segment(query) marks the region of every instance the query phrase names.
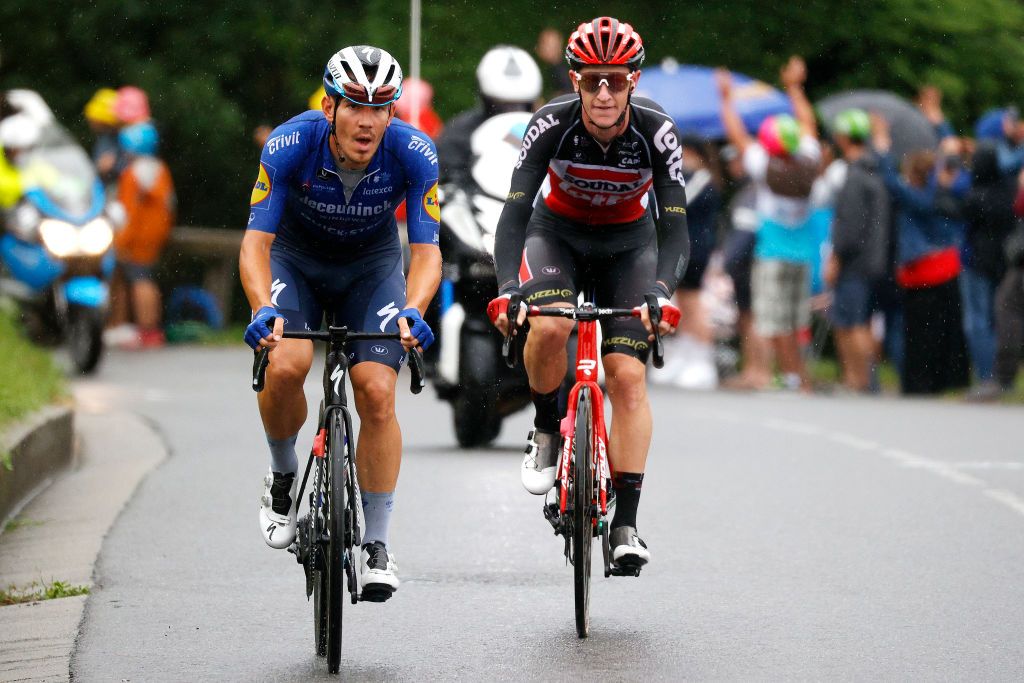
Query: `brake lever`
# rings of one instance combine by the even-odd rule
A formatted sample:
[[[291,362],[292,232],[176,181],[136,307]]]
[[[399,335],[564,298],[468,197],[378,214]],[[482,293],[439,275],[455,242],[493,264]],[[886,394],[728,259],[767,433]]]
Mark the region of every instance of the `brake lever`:
[[[651,294],[645,294],[644,298],[648,308],[648,312],[654,339],[654,346],[652,362],[655,368],[660,369],[664,367],[664,347],[659,328],[661,320],[661,310],[657,295]]]
[[[423,362],[421,353],[415,348],[409,350],[408,354],[409,358],[409,364],[411,375],[411,385],[410,389],[413,394],[419,394],[425,385]]]
[[[258,393],[262,391],[265,385],[265,377],[266,369],[270,361],[269,357],[270,347],[261,347],[254,355],[252,389]]]
[[[515,368],[518,361],[514,337],[518,329],[518,320],[520,308],[522,304],[522,294],[514,293],[510,297],[508,306],[506,310],[509,325],[507,335],[503,341],[502,350],[502,355],[508,368]]]

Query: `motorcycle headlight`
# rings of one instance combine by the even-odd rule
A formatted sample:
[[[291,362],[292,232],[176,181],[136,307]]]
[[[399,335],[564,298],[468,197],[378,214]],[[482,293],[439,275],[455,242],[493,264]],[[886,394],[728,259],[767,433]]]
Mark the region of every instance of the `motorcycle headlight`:
[[[71,224],[54,219],[45,219],[38,225],[44,246],[55,256],[60,258],[68,256],[78,251],[79,246],[77,229]]]
[[[78,235],[78,247],[85,253],[92,256],[103,254],[111,245],[113,238],[113,231],[110,223],[107,219],[100,217],[89,222],[81,229]]]
[[[34,241],[41,216],[35,206],[29,203],[23,203],[14,210],[9,224],[12,234],[16,237],[24,241]]]

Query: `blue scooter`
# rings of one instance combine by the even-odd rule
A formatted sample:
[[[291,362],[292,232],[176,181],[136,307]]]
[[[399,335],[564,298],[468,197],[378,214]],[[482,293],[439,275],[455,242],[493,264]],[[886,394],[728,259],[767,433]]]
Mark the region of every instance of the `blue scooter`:
[[[104,189],[88,156],[63,128],[52,122],[44,127],[37,143],[32,148],[20,151],[12,161],[20,173],[24,194],[17,205],[6,212],[3,223],[6,232],[0,237],[0,291],[17,301],[31,337],[42,343],[66,343],[75,368],[84,375],[94,371],[103,353],[102,335],[109,306],[109,281],[115,262],[112,246],[115,228],[123,224],[123,210],[116,201],[108,204]]]

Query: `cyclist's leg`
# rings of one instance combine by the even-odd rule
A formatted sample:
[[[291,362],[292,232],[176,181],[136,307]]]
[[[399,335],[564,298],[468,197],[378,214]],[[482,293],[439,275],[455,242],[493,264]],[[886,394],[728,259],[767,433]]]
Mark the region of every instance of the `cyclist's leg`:
[[[571,248],[547,224],[554,220],[550,216],[536,212],[528,227],[520,273],[520,283],[525,302],[530,305],[547,306],[575,306],[577,293],[576,265]],[[524,363],[537,411],[536,427],[549,431],[558,431],[557,392],[566,374],[567,364],[566,344],[573,328],[573,321],[558,318],[532,317],[524,351]]]
[[[612,539],[613,555],[618,561],[627,556],[636,564],[643,564],[651,557],[635,531],[637,510],[652,430],[652,421],[645,380],[647,359],[650,349],[647,331],[638,319],[610,319],[602,324],[602,351],[608,395],[612,405],[612,423],[610,428],[608,453],[614,475],[613,486],[616,496],[616,510],[612,525],[614,535]],[[646,240],[640,240],[632,249],[618,251],[606,259],[594,259],[602,275],[594,278],[596,297],[604,306],[628,308],[643,304],[643,296],[653,285],[657,253],[653,225]]]
[[[295,535],[295,516],[294,493],[298,466],[295,445],[297,434],[306,417],[306,403],[302,385],[312,363],[312,342],[302,340],[284,339],[271,353],[264,391],[258,394],[258,404],[271,454],[271,466],[265,481],[265,489],[260,508],[260,527],[268,546],[281,549],[290,545]],[[311,294],[308,284],[301,274],[307,271],[284,255],[271,250],[272,302],[285,319],[285,329],[305,329],[309,320],[319,321],[321,309]]]
[[[364,588],[368,580],[385,583],[395,589],[398,583],[389,564],[394,560],[387,555],[388,532],[401,459],[402,438],[395,412],[395,395],[398,371],[405,358],[404,350],[398,340],[350,343],[348,350],[355,404],[361,422],[357,447],[357,466],[363,504],[365,527],[363,534],[364,549],[377,542],[382,549],[370,548],[364,555]],[[355,331],[398,332],[397,314],[405,305],[405,286],[400,248],[396,242],[368,255],[357,263],[360,274],[338,298],[339,304],[333,311],[335,323],[345,325]]]

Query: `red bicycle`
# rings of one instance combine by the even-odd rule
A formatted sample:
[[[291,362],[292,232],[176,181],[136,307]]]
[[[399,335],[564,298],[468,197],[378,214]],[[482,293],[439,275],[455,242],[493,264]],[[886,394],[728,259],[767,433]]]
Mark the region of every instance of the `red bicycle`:
[[[565,540],[565,556],[574,569],[575,615],[577,633],[580,638],[588,637],[592,542],[595,537],[601,538],[605,577],[616,575],[639,575],[640,567],[619,566],[611,562],[608,513],[610,484],[612,473],[607,453],[608,438],[605,425],[603,392],[598,382],[598,361],[597,323],[601,320],[619,317],[641,317],[641,307],[629,309],[599,308],[592,303],[586,302],[577,307],[549,307],[527,306],[527,316],[563,317],[577,321],[576,380],[568,396],[567,413],[561,424],[562,437],[556,483],[557,498],[553,503],[545,502],[544,516]],[[515,365],[517,344],[513,341],[522,298],[515,294],[508,303],[509,329],[503,347],[503,354],[510,367]],[[654,337],[653,363],[658,369],[664,365],[664,351],[658,327],[661,317],[657,298],[649,295],[645,299],[649,308]]]

